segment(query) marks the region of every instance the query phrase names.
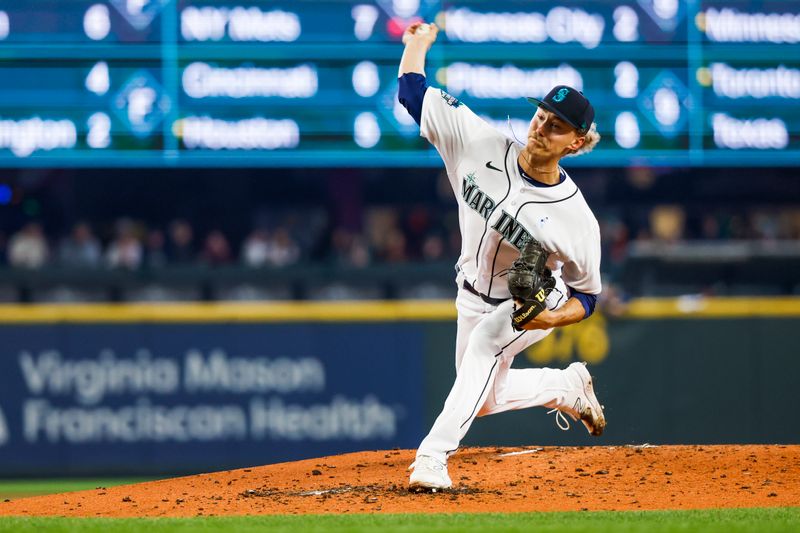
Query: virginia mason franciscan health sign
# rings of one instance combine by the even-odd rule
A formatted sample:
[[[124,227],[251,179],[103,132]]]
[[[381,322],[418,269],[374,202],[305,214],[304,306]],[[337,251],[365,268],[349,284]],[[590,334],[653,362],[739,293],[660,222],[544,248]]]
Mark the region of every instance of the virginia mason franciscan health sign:
[[[206,304],[143,306],[64,305],[52,306],[0,306],[0,476],[109,475],[168,475],[273,463],[361,450],[415,447],[440,411],[455,374],[452,355],[456,329],[452,301],[439,302],[309,303],[284,305]],[[477,419],[466,442],[466,446],[682,444],[689,443],[795,443],[798,433],[781,410],[764,410],[764,405],[791,405],[800,362],[796,352],[800,305],[796,297],[761,299],[644,299],[630,303],[627,315],[611,319],[597,314],[590,320],[562,329],[515,359],[514,367],[546,366],[562,368],[574,360],[588,361],[611,424],[599,442],[578,426],[567,432],[558,431],[544,409],[529,409]],[[725,398],[725,410],[697,410],[697,406],[719,403],[719,387],[709,387],[709,382],[736,384],[737,394]]]
[[[267,463],[358,450],[414,445],[422,431],[423,411],[419,377],[422,371],[422,332],[412,325],[328,325],[216,324],[194,325],[154,324],[98,325],[71,324],[2,327],[3,347],[0,356],[0,468],[4,472],[30,472],[32,468],[55,473],[87,472],[100,469],[151,472],[217,468]]]

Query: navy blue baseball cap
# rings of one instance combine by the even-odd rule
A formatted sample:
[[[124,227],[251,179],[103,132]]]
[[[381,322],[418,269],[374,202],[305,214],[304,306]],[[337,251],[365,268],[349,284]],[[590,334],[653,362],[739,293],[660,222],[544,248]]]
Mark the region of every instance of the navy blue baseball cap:
[[[594,120],[595,113],[593,108],[588,99],[579,91],[571,87],[563,85],[558,85],[551,90],[543,99],[539,99],[531,97],[526,98],[529,102],[555,114],[563,120],[578,130],[585,131],[589,129]]]

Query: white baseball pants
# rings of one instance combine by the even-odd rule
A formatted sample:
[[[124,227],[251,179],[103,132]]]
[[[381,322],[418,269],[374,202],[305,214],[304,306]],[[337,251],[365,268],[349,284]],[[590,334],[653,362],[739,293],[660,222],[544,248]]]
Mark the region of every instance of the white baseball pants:
[[[514,303],[509,300],[497,306],[487,304],[479,297],[464,289],[459,276],[459,289],[455,304],[458,312],[456,350],[456,379],[446,400],[443,409],[417,451],[417,455],[429,455],[445,463],[447,457],[456,451],[476,416],[485,416],[506,411],[538,406],[553,408],[570,387],[563,370],[546,368],[518,369],[510,368],[516,354],[547,336],[553,330],[514,331],[510,317]]]

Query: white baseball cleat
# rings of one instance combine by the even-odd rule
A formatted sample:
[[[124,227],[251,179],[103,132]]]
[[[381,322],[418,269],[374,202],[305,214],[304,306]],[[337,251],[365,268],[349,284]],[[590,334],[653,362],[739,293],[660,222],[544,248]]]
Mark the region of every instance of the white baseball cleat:
[[[429,490],[433,491],[450,488],[452,486],[452,482],[448,475],[446,464],[430,456],[421,455],[410,465],[409,470],[413,470],[410,475],[409,486],[409,490]]]
[[[592,378],[586,368],[586,363],[578,362],[570,364],[566,370],[567,378],[573,387],[563,398],[562,403],[548,413],[556,412],[556,422],[560,429],[569,430],[569,423],[562,413],[567,413],[574,421],[581,420],[591,435],[596,436],[602,435],[606,424],[602,406],[599,402],[594,392]],[[562,419],[565,425],[561,425]]]

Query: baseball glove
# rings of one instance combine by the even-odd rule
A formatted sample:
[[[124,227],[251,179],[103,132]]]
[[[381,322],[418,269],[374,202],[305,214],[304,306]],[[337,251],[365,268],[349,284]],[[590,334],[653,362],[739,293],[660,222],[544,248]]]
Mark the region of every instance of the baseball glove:
[[[511,315],[513,328],[518,331],[522,331],[525,325],[533,319],[546,308],[546,299],[550,292],[555,286],[555,280],[552,276],[551,272],[545,265],[549,254],[536,239],[530,238],[521,250],[520,256],[512,265],[507,274],[507,278],[509,290],[518,305]]]

